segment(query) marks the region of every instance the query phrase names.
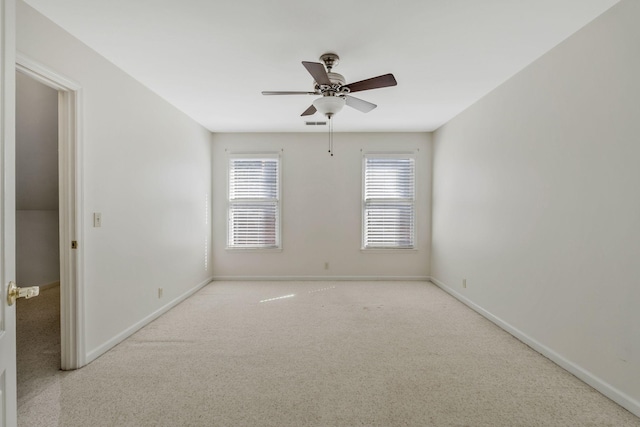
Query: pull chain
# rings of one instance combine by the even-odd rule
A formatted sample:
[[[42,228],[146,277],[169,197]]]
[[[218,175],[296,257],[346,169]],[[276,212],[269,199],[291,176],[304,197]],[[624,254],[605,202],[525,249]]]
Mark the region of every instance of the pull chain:
[[[328,115],[329,125],[329,151],[328,151],[333,157],[333,123],[330,115]]]

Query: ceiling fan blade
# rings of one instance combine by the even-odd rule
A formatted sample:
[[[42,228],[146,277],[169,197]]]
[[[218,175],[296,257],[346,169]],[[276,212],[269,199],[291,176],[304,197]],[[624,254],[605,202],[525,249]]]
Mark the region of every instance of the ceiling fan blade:
[[[313,105],[310,106],[310,107],[301,114],[301,116],[306,116],[315,114],[317,110],[315,106]]]
[[[377,107],[377,105],[361,99],[346,95],[345,97],[346,105],[365,113],[369,112]]]
[[[326,71],[324,65],[320,63],[302,61],[303,65],[312,76],[316,82],[320,85],[331,85],[331,81],[330,81]]]
[[[264,95],[319,95],[320,93],[313,92],[295,91],[262,91],[261,93]]]
[[[398,85],[393,74],[386,74],[346,85],[344,85],[350,89],[350,92],[355,92],[386,87]]]

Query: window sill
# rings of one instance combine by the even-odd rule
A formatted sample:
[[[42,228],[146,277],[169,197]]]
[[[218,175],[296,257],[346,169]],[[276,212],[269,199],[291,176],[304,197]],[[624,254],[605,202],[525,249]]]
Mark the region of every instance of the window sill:
[[[271,253],[282,252],[282,248],[230,248],[228,247],[224,249],[228,252],[245,253],[254,253],[252,252],[261,253]]]
[[[414,248],[362,248],[359,250],[363,253],[401,253],[418,252],[418,249]]]

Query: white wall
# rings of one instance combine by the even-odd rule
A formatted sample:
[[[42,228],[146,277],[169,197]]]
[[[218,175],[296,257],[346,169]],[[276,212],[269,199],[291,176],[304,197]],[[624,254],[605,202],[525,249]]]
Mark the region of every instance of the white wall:
[[[250,134],[214,134],[213,153],[214,184],[213,189],[213,268],[216,278],[355,278],[388,277],[425,278],[429,275],[431,163],[431,146],[430,135],[425,133],[338,133],[334,135],[335,157],[328,155],[328,137],[326,133],[254,133]],[[361,246],[362,151],[408,151],[419,150],[416,163],[417,197],[417,250],[405,253],[362,253]],[[282,252],[245,252],[225,250],[226,243],[227,151],[258,152],[282,150]],[[325,270],[324,263],[329,261],[329,270]]]
[[[60,281],[60,272],[59,241],[58,212],[51,210],[18,210],[16,214],[16,279],[20,286],[40,286],[54,283]]]
[[[640,132],[640,2],[633,0],[624,0],[434,133],[434,157],[432,276],[459,296],[505,325],[640,416],[640,197],[639,186]],[[467,289],[461,287],[462,278],[467,278]]]
[[[86,350],[90,360],[132,332],[168,304],[208,280],[212,275],[207,253],[211,229],[206,216],[211,193],[211,136],[209,132],[24,3],[17,2],[17,50],[79,84],[83,94],[82,116],[83,214],[84,227],[80,243],[84,251],[84,281]],[[92,212],[102,212],[102,228],[92,228]],[[164,298],[158,299],[159,287],[164,288]]]
[[[46,285],[59,281],[60,273],[58,210],[58,92],[20,73],[16,73],[16,256],[16,279],[20,286]]]
[[[21,210],[58,210],[58,92],[51,88],[21,73],[16,72],[16,209]]]

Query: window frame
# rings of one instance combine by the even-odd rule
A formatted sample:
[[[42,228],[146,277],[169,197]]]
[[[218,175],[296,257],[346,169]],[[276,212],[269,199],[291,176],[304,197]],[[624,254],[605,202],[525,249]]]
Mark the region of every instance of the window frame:
[[[418,182],[417,177],[418,162],[416,151],[400,152],[395,151],[393,152],[363,152],[362,156],[361,177],[362,182],[361,189],[361,252],[392,252],[396,253],[405,252],[414,252],[418,250],[418,231],[417,233],[418,221],[417,202],[416,198]],[[367,246],[365,241],[366,233],[366,212],[367,208],[366,189],[366,167],[368,158],[378,158],[382,159],[386,158],[395,159],[413,159],[413,193],[410,201],[413,213],[413,219],[411,239],[412,245],[408,247],[378,246]],[[386,199],[375,199],[381,201]]]
[[[282,157],[280,152],[230,152],[227,154],[226,189],[227,193],[226,198],[227,203],[226,210],[226,240],[225,247],[227,251],[256,252],[282,252]],[[231,190],[231,162],[235,159],[277,159],[277,190],[276,210],[276,231],[275,235],[276,245],[267,247],[251,246],[252,247],[234,246],[230,246],[231,226],[231,218],[230,213],[232,205],[236,203],[242,202],[230,200]]]

